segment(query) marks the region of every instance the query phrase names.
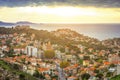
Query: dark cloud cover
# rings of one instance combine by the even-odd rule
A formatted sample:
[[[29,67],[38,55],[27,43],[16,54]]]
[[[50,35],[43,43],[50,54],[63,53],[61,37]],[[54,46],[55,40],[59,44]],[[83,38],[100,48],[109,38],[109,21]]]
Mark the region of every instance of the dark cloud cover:
[[[62,5],[77,6],[88,6],[103,7],[120,7],[120,0],[0,0],[0,6],[3,7],[3,6],[6,7],[14,7],[29,6],[34,6],[49,5],[59,5],[57,6]]]

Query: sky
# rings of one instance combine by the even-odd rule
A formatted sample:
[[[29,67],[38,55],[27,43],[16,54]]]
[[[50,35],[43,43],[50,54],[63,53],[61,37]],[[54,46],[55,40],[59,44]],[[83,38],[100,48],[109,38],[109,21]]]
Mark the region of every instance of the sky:
[[[0,0],[0,21],[14,22],[21,21],[28,21],[38,23],[120,23],[120,0]]]

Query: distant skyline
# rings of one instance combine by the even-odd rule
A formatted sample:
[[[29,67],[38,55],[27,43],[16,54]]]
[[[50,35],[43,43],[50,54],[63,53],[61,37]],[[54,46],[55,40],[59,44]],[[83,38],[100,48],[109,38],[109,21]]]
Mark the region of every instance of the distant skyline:
[[[14,22],[21,21],[28,21],[38,23],[120,23],[120,0],[0,0],[0,21]]]

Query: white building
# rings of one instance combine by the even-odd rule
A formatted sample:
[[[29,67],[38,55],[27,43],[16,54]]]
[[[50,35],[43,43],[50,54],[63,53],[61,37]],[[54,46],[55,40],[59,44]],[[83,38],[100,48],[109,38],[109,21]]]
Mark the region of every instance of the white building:
[[[65,57],[65,53],[61,53],[60,51],[55,51],[55,56],[59,59],[61,59]]]
[[[38,49],[36,47],[32,46],[27,46],[25,50],[25,53],[30,56],[33,56],[37,57]]]

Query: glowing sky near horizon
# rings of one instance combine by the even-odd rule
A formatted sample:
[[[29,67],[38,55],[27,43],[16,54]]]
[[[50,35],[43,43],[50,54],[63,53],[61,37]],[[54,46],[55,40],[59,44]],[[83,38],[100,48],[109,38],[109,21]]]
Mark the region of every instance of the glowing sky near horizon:
[[[15,22],[20,21],[29,21],[39,23],[120,23],[120,8],[103,8],[87,7],[81,7],[65,6],[58,6],[52,7],[46,6],[42,6],[32,7],[29,6],[25,7],[1,7],[0,10],[0,19],[3,21]]]
[[[39,23],[120,23],[120,0],[0,0],[0,20],[3,21],[13,22],[22,21],[27,21]]]

